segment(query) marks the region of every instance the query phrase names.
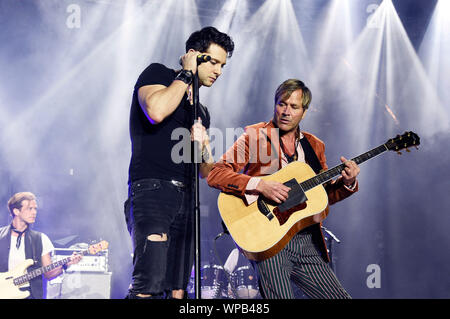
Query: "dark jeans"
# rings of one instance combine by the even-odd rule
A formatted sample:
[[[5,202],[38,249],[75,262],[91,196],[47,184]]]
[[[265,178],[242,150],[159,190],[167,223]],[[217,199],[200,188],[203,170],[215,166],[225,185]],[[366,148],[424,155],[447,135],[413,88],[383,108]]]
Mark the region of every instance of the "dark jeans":
[[[194,226],[192,194],[191,189],[184,186],[176,185],[172,182],[158,179],[146,179],[133,182],[129,188],[129,196],[124,205],[126,222],[133,242],[133,262],[132,285],[130,289],[130,294],[150,294],[156,296],[160,296],[169,291],[181,289],[186,290],[192,267],[194,251]],[[165,234],[168,240],[163,239]]]

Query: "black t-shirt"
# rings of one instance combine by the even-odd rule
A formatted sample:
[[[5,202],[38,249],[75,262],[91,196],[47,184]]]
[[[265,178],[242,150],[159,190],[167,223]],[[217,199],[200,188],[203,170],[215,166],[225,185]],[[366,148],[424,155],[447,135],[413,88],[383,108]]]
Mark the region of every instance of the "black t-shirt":
[[[157,178],[167,180],[175,180],[187,183],[193,179],[193,165],[190,157],[190,139],[186,136],[192,125],[194,110],[189,101],[186,93],[174,112],[158,124],[152,124],[140,106],[137,95],[138,89],[146,85],[161,84],[167,87],[172,83],[176,76],[176,71],[168,68],[161,64],[153,63],[142,72],[135,84],[130,114],[130,134],[132,145],[132,154],[129,169],[129,183],[146,178]],[[207,108],[200,104],[198,114],[202,120],[202,124],[208,129],[210,125],[210,117]],[[180,136],[180,130],[173,131],[180,128],[184,128],[184,137]],[[189,153],[183,153],[187,148]]]

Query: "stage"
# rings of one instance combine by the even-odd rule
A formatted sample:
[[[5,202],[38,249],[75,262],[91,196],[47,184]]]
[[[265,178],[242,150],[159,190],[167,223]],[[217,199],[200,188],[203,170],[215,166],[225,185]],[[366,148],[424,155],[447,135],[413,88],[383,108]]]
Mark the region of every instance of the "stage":
[[[234,52],[213,88],[200,88],[200,102],[208,108],[211,118],[210,136],[214,159],[218,160],[248,125],[271,120],[274,113],[273,97],[278,84],[289,78],[302,79],[312,91],[312,101],[301,129],[312,133],[325,142],[327,163],[330,168],[340,163],[340,156],[352,158],[373,148],[406,131],[413,131],[420,136],[420,147],[397,152],[388,152],[360,165],[359,192],[332,207],[323,224],[335,274],[354,299],[450,299],[450,216],[447,212],[450,205],[450,89],[450,2],[443,0],[424,1],[420,0],[247,0],[2,0],[0,4],[0,43],[0,175],[1,227],[12,222],[5,205],[15,192],[30,191],[37,195],[38,216],[33,228],[47,234],[59,251],[102,240],[109,241],[107,258],[98,258],[65,275],[65,279],[49,288],[49,298],[124,299],[130,282],[132,269],[132,246],[124,215],[131,148],[129,126],[130,105],[136,78],[149,64],[156,61],[177,70],[186,39],[193,31],[211,25],[231,36],[235,44]],[[200,185],[202,296],[206,299],[261,299],[252,265],[237,249],[230,235],[224,234],[217,205],[219,190],[210,188],[203,178]],[[192,277],[187,291],[192,299],[194,295]],[[301,291],[296,291],[298,298],[305,298]]]

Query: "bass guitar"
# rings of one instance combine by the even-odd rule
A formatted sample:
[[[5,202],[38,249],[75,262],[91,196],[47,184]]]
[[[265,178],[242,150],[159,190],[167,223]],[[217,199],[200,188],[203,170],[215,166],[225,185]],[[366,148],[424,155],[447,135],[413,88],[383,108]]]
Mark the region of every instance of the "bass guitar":
[[[30,295],[29,291],[19,289],[27,284],[32,279],[56,268],[65,265],[71,261],[71,257],[66,257],[49,265],[38,268],[27,273],[27,268],[34,264],[33,259],[27,259],[17,266],[14,269],[4,273],[0,273],[0,299],[22,299],[26,298]],[[85,250],[78,253],[84,255],[89,254],[94,255],[101,251],[106,250],[109,245],[107,241],[101,241],[101,242],[91,245]]]

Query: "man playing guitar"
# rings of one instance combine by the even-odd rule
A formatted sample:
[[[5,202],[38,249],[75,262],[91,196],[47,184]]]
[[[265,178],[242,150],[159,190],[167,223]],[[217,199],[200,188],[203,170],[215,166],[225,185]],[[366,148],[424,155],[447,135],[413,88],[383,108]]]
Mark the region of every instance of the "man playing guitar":
[[[261,194],[268,201],[279,204],[285,202],[288,198],[289,187],[278,181],[263,179],[257,177],[275,173],[294,161],[306,162],[317,172],[327,169],[324,143],[312,134],[299,130],[299,123],[305,116],[311,100],[311,93],[301,80],[290,79],[283,82],[278,88],[275,95],[274,115],[272,120],[266,123],[260,123],[247,127],[245,132],[214,166],[208,177],[208,184],[227,193],[242,197],[250,206]],[[350,298],[327,263],[329,260],[320,226],[328,213],[328,204],[324,210],[301,220],[296,226],[295,232],[283,249],[266,258],[250,258],[258,273],[261,296],[271,299],[279,298],[289,299],[294,297],[290,281],[293,280],[310,298]],[[340,176],[324,185],[329,204],[333,204],[351,195],[358,190],[357,176],[360,170],[356,163],[341,157],[344,167]],[[249,225],[248,231],[253,226]]]
[[[0,273],[2,273],[13,270],[27,259],[34,261],[34,265],[30,267],[30,270],[48,266],[52,264],[51,253],[54,249],[54,247],[48,236],[43,233],[32,230],[31,225],[35,222],[37,215],[37,205],[36,196],[30,192],[20,192],[13,195],[8,202],[8,208],[13,219],[11,224],[0,228]],[[37,299],[46,298],[43,294],[43,283],[42,276],[38,276],[21,286],[22,289],[30,293],[28,298]],[[42,274],[49,280],[59,275],[64,271],[62,265]],[[66,265],[76,264],[81,260],[82,256],[76,253],[73,253],[70,260]],[[7,294],[3,290],[2,293]]]

